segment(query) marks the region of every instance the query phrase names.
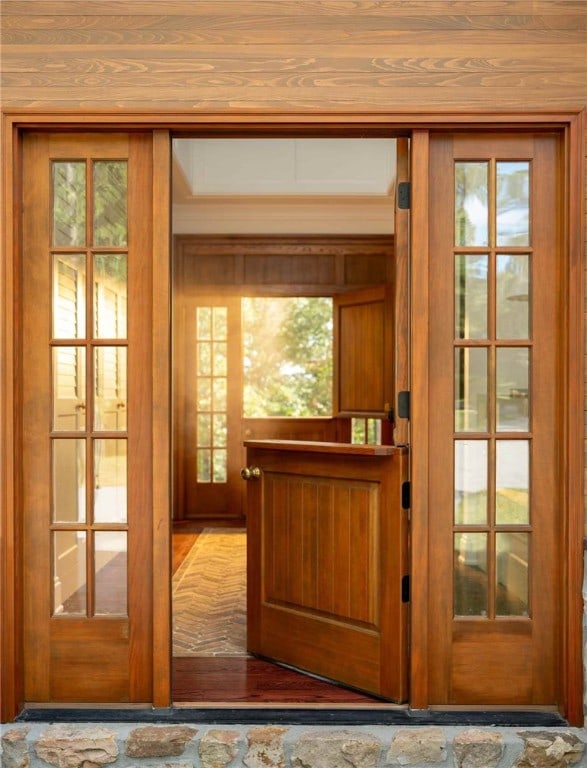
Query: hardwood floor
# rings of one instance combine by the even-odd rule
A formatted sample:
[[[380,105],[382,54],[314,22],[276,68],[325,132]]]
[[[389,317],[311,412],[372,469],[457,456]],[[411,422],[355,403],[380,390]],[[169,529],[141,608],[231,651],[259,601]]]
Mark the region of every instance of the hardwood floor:
[[[247,704],[262,703],[271,704],[368,704],[381,703],[378,699],[256,658],[209,657],[173,658],[173,703],[197,702]]]
[[[172,677],[173,702],[178,704],[193,703],[274,704],[337,704],[362,705],[381,703],[378,699],[257,658],[211,657],[173,658]],[[175,523],[173,533],[173,573],[176,571],[204,528],[214,527],[214,521]],[[221,527],[229,527],[222,522]]]

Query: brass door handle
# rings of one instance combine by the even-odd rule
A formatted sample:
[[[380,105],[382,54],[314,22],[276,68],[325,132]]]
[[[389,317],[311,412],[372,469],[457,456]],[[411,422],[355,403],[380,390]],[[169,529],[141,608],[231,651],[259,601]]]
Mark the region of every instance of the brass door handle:
[[[258,480],[261,476],[261,469],[258,467],[246,467],[241,470],[241,475],[242,479],[247,480]]]

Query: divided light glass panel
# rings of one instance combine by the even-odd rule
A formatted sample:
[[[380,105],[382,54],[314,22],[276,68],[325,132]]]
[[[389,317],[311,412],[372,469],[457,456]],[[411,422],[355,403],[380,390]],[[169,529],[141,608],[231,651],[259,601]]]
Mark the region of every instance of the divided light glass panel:
[[[227,483],[228,397],[228,308],[224,306],[201,306],[196,309],[196,361],[197,443],[197,481],[201,483]]]
[[[52,360],[51,489],[51,527],[53,607],[54,616],[126,615],[127,611],[127,402],[127,229],[127,160],[96,160],[59,160],[52,163],[52,231],[48,254],[52,271],[52,339],[50,343]],[[116,344],[103,343],[105,339],[116,340]]]
[[[490,618],[510,616],[526,617],[530,615],[531,495],[531,304],[530,163],[491,161],[461,161],[455,164],[454,300],[455,304],[454,331],[455,346],[454,361],[454,616]]]

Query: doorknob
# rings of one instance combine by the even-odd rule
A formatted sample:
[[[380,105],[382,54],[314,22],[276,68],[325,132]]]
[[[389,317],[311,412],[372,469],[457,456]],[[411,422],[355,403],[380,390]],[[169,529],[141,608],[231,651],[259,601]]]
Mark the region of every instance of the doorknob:
[[[242,479],[247,480],[258,480],[261,476],[261,469],[258,467],[246,467],[241,470],[241,475]]]

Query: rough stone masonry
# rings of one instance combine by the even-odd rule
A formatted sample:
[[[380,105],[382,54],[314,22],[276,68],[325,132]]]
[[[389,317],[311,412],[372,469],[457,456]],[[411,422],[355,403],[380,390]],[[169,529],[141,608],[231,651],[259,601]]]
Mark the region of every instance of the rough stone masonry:
[[[353,726],[342,729],[296,726],[237,726],[230,728],[198,725],[67,724],[37,723],[33,725],[10,724],[2,727],[1,750],[1,768],[101,768],[106,765],[115,768],[387,768],[393,766],[464,768],[566,768],[570,766],[587,766],[585,750],[587,729],[541,729],[442,727]]]

